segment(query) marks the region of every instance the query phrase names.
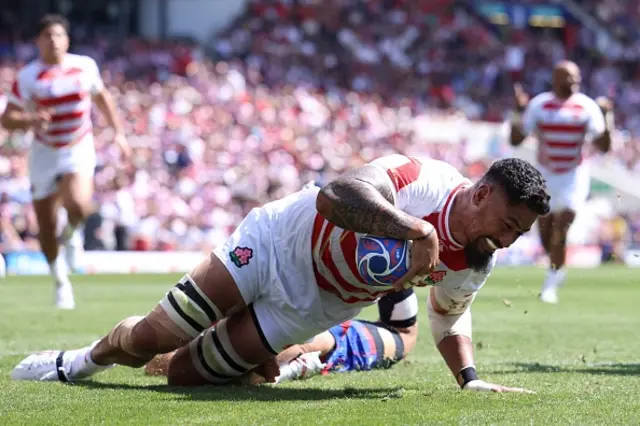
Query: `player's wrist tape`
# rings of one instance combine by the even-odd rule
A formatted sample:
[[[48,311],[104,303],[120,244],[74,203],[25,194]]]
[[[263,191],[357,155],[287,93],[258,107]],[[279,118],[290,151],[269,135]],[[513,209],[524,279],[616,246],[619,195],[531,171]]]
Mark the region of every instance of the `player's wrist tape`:
[[[464,388],[466,384],[470,382],[475,380],[479,380],[477,373],[474,366],[468,366],[460,370],[456,377],[461,388]]]

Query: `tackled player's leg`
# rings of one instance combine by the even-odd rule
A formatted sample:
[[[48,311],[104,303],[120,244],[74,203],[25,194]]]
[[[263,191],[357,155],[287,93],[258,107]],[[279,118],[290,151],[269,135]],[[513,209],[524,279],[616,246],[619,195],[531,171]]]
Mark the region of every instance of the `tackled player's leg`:
[[[364,371],[376,368],[387,368],[406,356],[414,348],[417,338],[417,298],[412,288],[399,292],[395,292],[385,296],[378,302],[380,316],[379,321],[374,323],[362,320],[353,320],[344,322],[312,337],[304,343],[291,345],[282,350],[276,358],[280,373],[274,381],[280,383],[286,380],[308,378],[322,371]],[[167,375],[168,365],[172,365],[170,383],[191,384],[200,384],[204,382],[199,376],[199,369],[195,366],[201,363],[197,353],[185,348],[178,351],[156,357],[146,366],[145,371],[150,375]],[[246,378],[247,383],[262,383],[265,379],[256,374]]]

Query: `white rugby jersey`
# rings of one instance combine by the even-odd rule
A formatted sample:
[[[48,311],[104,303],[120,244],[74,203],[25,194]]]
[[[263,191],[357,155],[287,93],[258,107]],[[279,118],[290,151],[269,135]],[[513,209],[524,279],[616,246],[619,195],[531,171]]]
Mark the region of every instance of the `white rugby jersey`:
[[[395,190],[395,206],[407,213],[424,219],[434,226],[440,241],[440,264],[430,275],[425,284],[446,288],[450,306],[441,307],[446,310],[457,308],[471,303],[476,292],[482,287],[495,263],[495,254],[487,271],[478,273],[468,267],[462,246],[453,238],[449,225],[449,214],[457,193],[464,187],[471,185],[470,181],[462,176],[454,167],[444,162],[430,159],[420,159],[399,155],[390,155],[376,160],[370,163],[384,171],[389,178],[389,183]],[[361,234],[341,229],[317,214],[315,218],[311,239],[313,267],[316,280],[321,289],[335,295],[343,301],[350,304],[370,304],[391,290],[383,290],[367,285],[359,273],[356,263],[356,246]]]
[[[584,143],[600,136],[605,130],[605,121],[601,109],[594,100],[581,93],[576,93],[566,100],[558,99],[552,92],[545,92],[535,97],[529,102],[523,117],[523,129],[526,135],[535,134],[539,140],[538,151],[538,162],[552,173],[557,174],[565,173],[574,169],[584,161]]]
[[[91,112],[92,103],[91,96],[101,92],[104,86],[96,63],[91,57],[71,54],[67,54],[61,64],[52,66],[38,60],[32,61],[19,71],[7,101],[28,111],[45,110],[53,110],[52,121],[46,130],[35,134],[35,140],[46,145],[57,148],[68,146],[80,140],[92,131]]]

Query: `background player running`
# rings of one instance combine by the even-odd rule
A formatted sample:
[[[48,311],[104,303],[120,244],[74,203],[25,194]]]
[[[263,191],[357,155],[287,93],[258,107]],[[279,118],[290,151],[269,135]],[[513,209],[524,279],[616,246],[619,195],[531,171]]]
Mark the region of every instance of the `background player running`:
[[[565,266],[567,234],[576,215],[588,197],[590,186],[589,166],[584,162],[590,142],[601,152],[609,152],[611,144],[611,132],[614,127],[611,102],[605,98],[598,98],[597,102],[580,92],[581,74],[577,65],[569,61],[561,61],[553,68],[552,91],[540,94],[529,101],[529,97],[518,83],[515,87],[517,112],[512,123],[510,140],[512,145],[519,146],[528,135],[536,135],[538,142],[538,156],[539,168],[546,180],[551,198],[551,214],[538,219],[542,245],[550,260],[550,266],[540,295],[542,302],[557,303],[557,289],[564,281],[566,274]]]
[[[58,308],[73,309],[75,305],[72,288],[68,275],[68,266],[75,269],[78,256],[83,244],[78,229],[92,211],[93,177],[96,161],[91,115],[92,103],[96,105],[114,131],[114,141],[126,157],[130,152],[110,94],[104,86],[96,61],[86,56],[69,54],[68,22],[64,17],[57,15],[47,15],[40,20],[37,29],[36,45],[39,51],[39,58],[31,62],[19,71],[8,98],[8,105],[0,120],[1,124],[9,130],[30,130],[34,132],[34,141],[29,156],[29,171],[34,209],[37,216],[41,249],[47,260],[55,283],[55,302]],[[64,227],[58,222],[60,202],[66,211],[68,222]],[[61,242],[65,247],[66,261],[59,256]]]

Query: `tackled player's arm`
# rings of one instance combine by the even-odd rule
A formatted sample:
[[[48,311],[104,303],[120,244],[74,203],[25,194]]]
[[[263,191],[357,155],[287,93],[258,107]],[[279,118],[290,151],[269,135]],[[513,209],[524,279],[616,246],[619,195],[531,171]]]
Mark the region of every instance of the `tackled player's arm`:
[[[383,237],[408,240],[422,237],[429,234],[433,228],[430,224],[401,210],[394,205],[395,189],[385,171],[378,167],[370,165],[365,166],[348,171],[329,183],[321,189],[318,195],[316,205],[318,212],[329,221],[346,230]]]
[[[418,309],[418,299],[412,287],[404,290],[390,293],[382,297],[377,303],[379,314],[378,322],[386,328],[396,331],[404,346],[403,357],[406,357],[414,348],[417,340],[418,332],[418,323],[417,319]]]

